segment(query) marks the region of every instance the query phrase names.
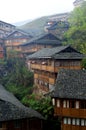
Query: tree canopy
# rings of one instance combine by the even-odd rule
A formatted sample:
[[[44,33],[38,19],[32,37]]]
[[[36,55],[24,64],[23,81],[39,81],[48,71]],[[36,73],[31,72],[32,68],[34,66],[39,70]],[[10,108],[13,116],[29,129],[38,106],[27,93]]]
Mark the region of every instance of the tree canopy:
[[[66,32],[64,36],[65,38],[65,42],[66,44],[70,44],[80,51],[81,52],[85,54],[86,54],[86,3],[85,1],[82,5],[82,6],[76,8],[70,13],[69,20],[70,27],[68,31]]]

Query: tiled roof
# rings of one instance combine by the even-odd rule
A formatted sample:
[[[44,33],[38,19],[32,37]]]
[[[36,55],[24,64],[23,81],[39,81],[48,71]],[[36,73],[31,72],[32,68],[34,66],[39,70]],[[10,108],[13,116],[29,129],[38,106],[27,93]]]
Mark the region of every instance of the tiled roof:
[[[57,46],[59,47],[51,48],[45,48],[27,57],[28,59],[32,59],[47,58],[60,59],[64,59],[67,58],[65,59],[72,58],[74,59],[79,58],[80,59],[81,58],[82,60],[83,56],[83,55],[71,47],[69,46]],[[65,51],[66,49],[66,53]],[[71,51],[72,49],[72,53]],[[77,55],[74,55],[75,54]]]
[[[6,22],[0,20],[0,23],[3,23],[11,26],[16,27],[16,26]]]
[[[57,79],[55,90],[53,96],[56,97],[61,98],[76,99],[85,99],[86,101],[86,70],[67,70],[63,69],[61,70],[60,70],[58,74]]]
[[[21,38],[27,38],[31,37],[31,38],[33,37],[29,34],[19,29],[16,30],[9,34],[6,38],[7,39],[12,38],[10,39]],[[19,36],[13,36],[17,33],[21,33],[23,35]]]
[[[42,119],[44,118],[40,115],[42,114],[40,114],[34,110],[30,108],[25,107],[24,105],[20,103],[20,101],[16,98],[15,98],[13,94],[12,94],[6,90],[4,88],[1,84],[0,87],[0,121],[12,120],[16,119],[29,118],[34,118],[34,117]]]
[[[58,38],[52,34],[48,33],[46,34],[42,34],[36,37],[31,39],[28,43],[24,43],[19,46],[25,46],[33,44],[51,44],[55,45],[53,44],[57,45],[61,45],[61,40],[62,39]]]

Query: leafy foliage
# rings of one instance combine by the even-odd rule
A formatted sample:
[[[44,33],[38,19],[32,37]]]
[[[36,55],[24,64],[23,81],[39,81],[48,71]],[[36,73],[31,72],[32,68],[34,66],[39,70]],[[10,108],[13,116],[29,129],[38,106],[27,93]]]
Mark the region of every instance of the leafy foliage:
[[[69,18],[70,28],[65,34],[64,36],[66,40],[66,44],[70,44],[76,48],[83,53],[86,53],[86,13],[85,15],[86,9],[86,2],[84,2],[81,7],[75,8],[71,13]]]
[[[41,113],[45,118],[46,120],[44,124],[44,128],[42,129],[47,130],[49,130],[47,129],[52,130],[52,129],[57,130],[58,128],[58,130],[62,129],[60,128],[61,124],[60,126],[60,119],[59,121],[58,117],[54,117],[53,114],[54,116],[54,109],[51,102],[51,97],[38,97],[41,95],[36,95],[32,94],[32,95],[27,96],[23,98],[22,102],[26,105]]]
[[[25,63],[24,59],[20,58],[10,58],[12,59],[8,59],[7,62],[8,72],[7,76],[3,77],[2,79],[3,83],[2,84],[11,92],[19,99],[22,100],[23,97],[30,93],[32,93],[33,79],[33,73],[29,71],[28,70],[26,66],[25,67]]]
[[[86,59],[83,59],[81,63],[82,68],[85,69],[86,69]]]
[[[42,99],[42,97],[38,99],[37,100],[36,95],[33,94],[31,95],[27,97],[27,96],[23,98],[22,102],[27,105],[38,111],[47,119],[51,116],[52,116],[53,112],[53,107],[51,102],[51,98],[49,97],[43,97]]]

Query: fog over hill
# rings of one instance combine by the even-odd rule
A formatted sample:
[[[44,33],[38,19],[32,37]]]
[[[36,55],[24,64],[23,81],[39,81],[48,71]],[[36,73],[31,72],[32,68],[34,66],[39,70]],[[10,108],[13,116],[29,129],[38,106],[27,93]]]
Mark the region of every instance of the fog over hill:
[[[13,25],[18,26],[23,26],[23,25],[32,21],[32,19],[28,19],[28,20],[21,21],[16,23],[13,23]]]
[[[29,33],[34,36],[40,35],[41,34],[45,32],[44,29],[44,28],[48,21],[53,20],[58,20],[56,21],[60,20],[65,17],[69,17],[68,16],[69,13],[63,13],[59,14],[54,14],[49,16],[45,16],[32,20],[27,20],[23,22],[19,22],[21,23],[19,27],[19,23],[17,27],[17,28],[21,29]]]

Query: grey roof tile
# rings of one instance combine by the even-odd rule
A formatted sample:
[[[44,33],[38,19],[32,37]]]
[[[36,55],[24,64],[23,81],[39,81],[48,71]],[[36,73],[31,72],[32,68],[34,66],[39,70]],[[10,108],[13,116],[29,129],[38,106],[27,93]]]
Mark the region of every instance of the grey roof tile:
[[[36,117],[34,118],[44,119],[41,114],[34,110],[29,107],[29,108],[24,106],[21,102],[20,104],[20,101],[11,93],[4,89],[4,88],[1,84],[0,87],[0,121],[12,120],[17,119],[28,118],[32,118]]]
[[[55,88],[54,95],[52,96],[61,98],[76,99],[82,99],[86,100],[86,70],[69,70],[63,69],[59,71],[57,78],[57,80]]]

